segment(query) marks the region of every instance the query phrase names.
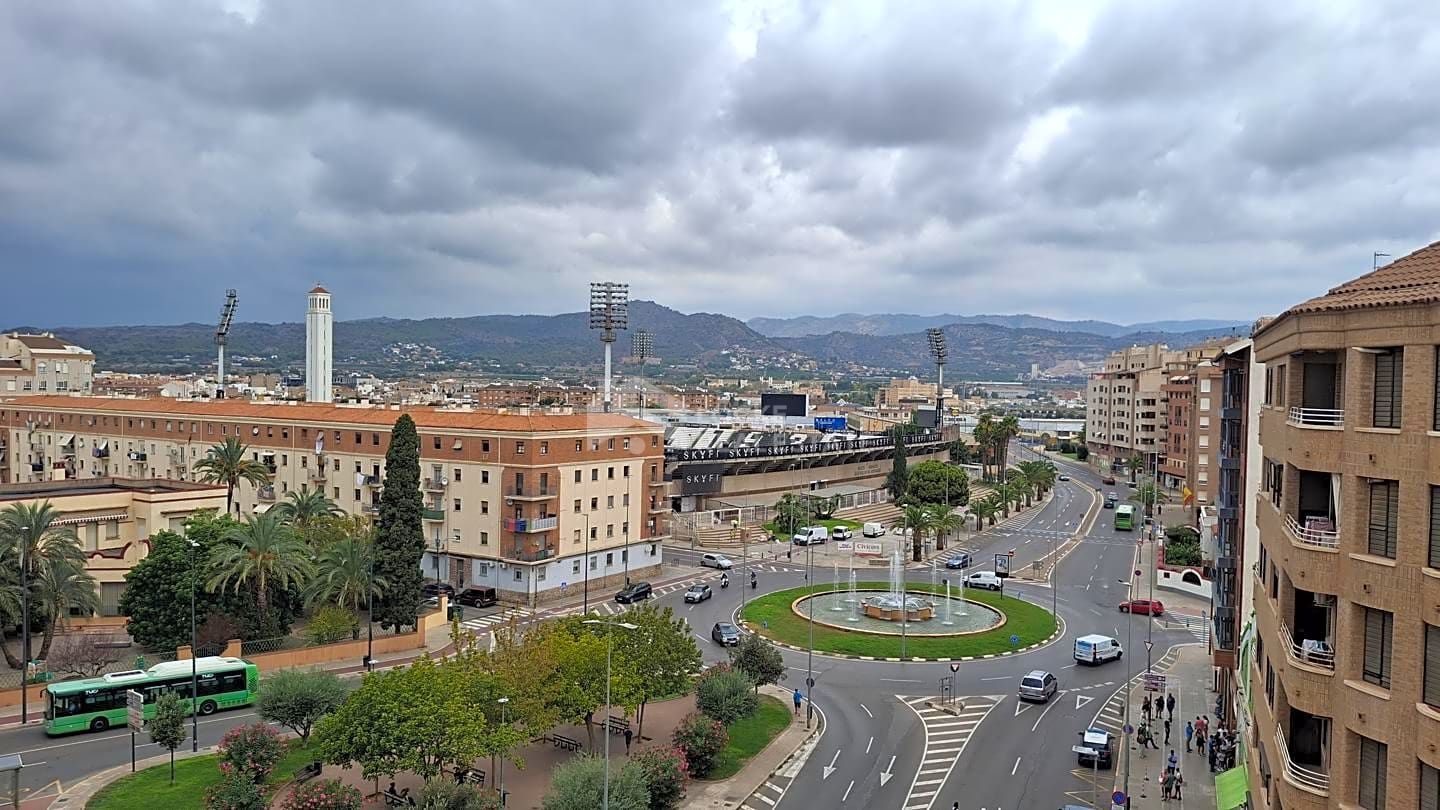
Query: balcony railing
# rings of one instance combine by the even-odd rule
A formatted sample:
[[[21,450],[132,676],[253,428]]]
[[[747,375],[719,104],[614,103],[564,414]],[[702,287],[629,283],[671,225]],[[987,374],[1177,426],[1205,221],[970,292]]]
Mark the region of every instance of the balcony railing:
[[[439,508],[422,508],[422,517],[424,520],[437,521],[443,521],[445,518],[445,513],[443,509]]]
[[[271,486],[262,486],[257,491],[257,500],[264,502],[273,502],[276,498],[276,494],[274,488]]]
[[[322,467],[318,467],[316,468],[310,468],[308,479],[311,481],[315,481],[322,482],[326,480],[326,470]]]
[[[504,530],[520,533],[531,533],[551,530],[558,527],[558,517],[551,517],[520,519],[508,518],[503,521]]]
[[[1337,549],[1339,545],[1339,530],[1327,530],[1301,526],[1293,516],[1287,515],[1284,518],[1284,525],[1287,533],[1293,541],[1299,544],[1330,549]]]
[[[532,562],[544,560],[554,556],[554,551],[549,548],[539,548],[532,550],[514,550],[511,554],[507,555],[510,559],[526,562]]]
[[[382,483],[380,475],[365,475],[363,482],[365,486],[374,487],[379,487]]]
[[[532,499],[549,498],[558,496],[558,487],[554,483],[543,485],[533,485],[522,487],[509,486],[504,490],[505,497],[516,499]]]
[[[444,491],[448,485],[448,478],[426,478],[424,481],[424,489],[430,491]]]
[[[1290,407],[1287,420],[1288,424],[1299,427],[1326,428],[1338,429],[1344,427],[1344,409],[1331,409]]]
[[[361,508],[363,514],[378,514],[379,506],[377,503],[362,503]]]
[[[1291,760],[1288,745],[1281,729],[1276,727],[1276,740],[1285,780],[1299,789],[1321,796],[1329,796],[1330,777],[1327,773],[1296,764]]]
[[[1277,625],[1288,656],[1292,662],[1333,671],[1335,667],[1335,653],[1332,645],[1322,640],[1306,640],[1296,643],[1285,621],[1279,621]]]

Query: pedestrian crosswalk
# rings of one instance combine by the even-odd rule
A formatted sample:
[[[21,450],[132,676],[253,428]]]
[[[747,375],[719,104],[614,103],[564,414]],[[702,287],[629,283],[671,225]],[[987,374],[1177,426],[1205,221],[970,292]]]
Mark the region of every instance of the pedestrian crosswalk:
[[[998,695],[962,696],[953,704],[942,709],[932,707],[933,697],[912,697],[898,696],[919,718],[925,730],[925,744],[923,757],[903,805],[904,810],[928,810],[932,807],[955,765],[978,727],[1004,697]]]
[[[739,806],[740,810],[769,810],[780,802],[789,786],[793,782],[793,778],[788,778],[777,774],[770,777],[763,783]]]
[[[1124,715],[1126,702],[1129,696],[1130,689],[1122,685],[1106,702],[1097,713],[1091,725],[1107,729],[1118,736],[1123,732],[1125,719]],[[1178,656],[1178,647],[1172,647],[1158,660],[1153,663],[1151,669],[1155,672],[1165,673],[1172,667]],[[1135,675],[1130,682],[1131,687],[1141,682],[1144,672]]]
[[[461,622],[461,626],[476,633],[489,631],[493,627],[507,625],[511,623],[520,624],[529,620],[531,615],[528,611],[516,608],[504,608],[490,615],[466,619]]]
[[[1209,641],[1211,630],[1211,624],[1208,617],[1191,615],[1173,612],[1168,612],[1163,615],[1161,620],[1167,629],[1183,630],[1194,636],[1198,641],[1205,642]]]

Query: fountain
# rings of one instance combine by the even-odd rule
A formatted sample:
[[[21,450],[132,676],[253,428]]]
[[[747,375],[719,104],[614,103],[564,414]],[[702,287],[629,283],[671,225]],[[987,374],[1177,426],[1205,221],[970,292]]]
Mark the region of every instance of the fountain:
[[[838,592],[840,589],[839,585],[838,562],[832,563],[832,591]],[[840,612],[846,610],[845,605],[837,602],[829,609],[835,612]]]
[[[860,621],[862,608],[857,597],[857,581],[856,574],[852,567],[849,578],[849,594],[844,603],[853,608],[853,612],[846,620],[853,623]]]
[[[934,602],[906,594],[904,579],[904,568],[901,552],[897,551],[892,554],[890,564],[889,591],[868,597],[864,601],[863,611],[866,617],[888,621],[926,621],[934,617]]]
[[[950,597],[950,585],[948,579],[945,582],[945,589],[944,618],[942,622],[942,626],[953,626],[954,623],[951,618],[951,607],[952,601]]]

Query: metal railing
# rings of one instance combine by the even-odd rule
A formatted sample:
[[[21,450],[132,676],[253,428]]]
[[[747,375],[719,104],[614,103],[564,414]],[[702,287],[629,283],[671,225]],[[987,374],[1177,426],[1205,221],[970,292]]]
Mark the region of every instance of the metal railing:
[[[551,483],[543,486],[539,485],[530,485],[523,487],[510,486],[505,488],[504,493],[506,497],[517,498],[543,498],[554,497],[558,495],[558,488],[556,484]]]
[[[1278,751],[1283,767],[1283,774],[1286,781],[1300,789],[1322,796],[1329,796],[1330,777],[1327,773],[1296,764],[1291,759],[1287,743],[1281,729],[1276,727],[1276,738]]]
[[[1323,530],[1304,527],[1291,515],[1284,515],[1284,522],[1285,529],[1293,541],[1300,544],[1324,548],[1339,548],[1339,530]]]
[[[1304,427],[1343,428],[1344,424],[1344,409],[1331,409],[1291,407],[1288,413],[1287,421],[1290,425]]]
[[[1303,643],[1296,643],[1289,628],[1284,621],[1277,621],[1280,634],[1288,656],[1293,663],[1312,666],[1333,671],[1335,667],[1335,652],[1328,642],[1322,642],[1326,647],[1305,647]]]
[[[424,520],[441,521],[445,520],[445,513],[443,509],[439,508],[431,508],[427,507],[422,509],[422,517]]]
[[[551,530],[558,527],[558,517],[552,516],[551,517],[533,518],[505,519],[502,524],[506,530],[521,533],[531,533]]]
[[[318,467],[316,468],[311,468],[307,476],[310,481],[325,481],[327,477],[327,471],[322,467]]]
[[[429,491],[444,491],[448,485],[448,479],[444,478],[425,478],[423,488]]]
[[[273,486],[262,486],[257,491],[257,500],[264,502],[272,502],[276,500],[276,494]]]

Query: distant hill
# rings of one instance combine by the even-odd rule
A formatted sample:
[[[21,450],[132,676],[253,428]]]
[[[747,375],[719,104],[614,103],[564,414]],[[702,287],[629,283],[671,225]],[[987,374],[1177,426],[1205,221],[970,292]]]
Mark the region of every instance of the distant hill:
[[[1019,329],[1042,329],[1065,332],[1082,332],[1109,337],[1148,332],[1178,333],[1248,327],[1249,322],[1208,319],[1159,321],[1124,325],[1095,320],[1066,321],[1031,315],[951,315],[878,314],[870,315],[846,313],[834,316],[800,316],[789,318],[751,318],[746,324],[757,332],[768,337],[799,337],[829,334],[836,331],[851,332],[864,335],[899,335],[922,332],[926,329],[954,324],[986,324]]]

